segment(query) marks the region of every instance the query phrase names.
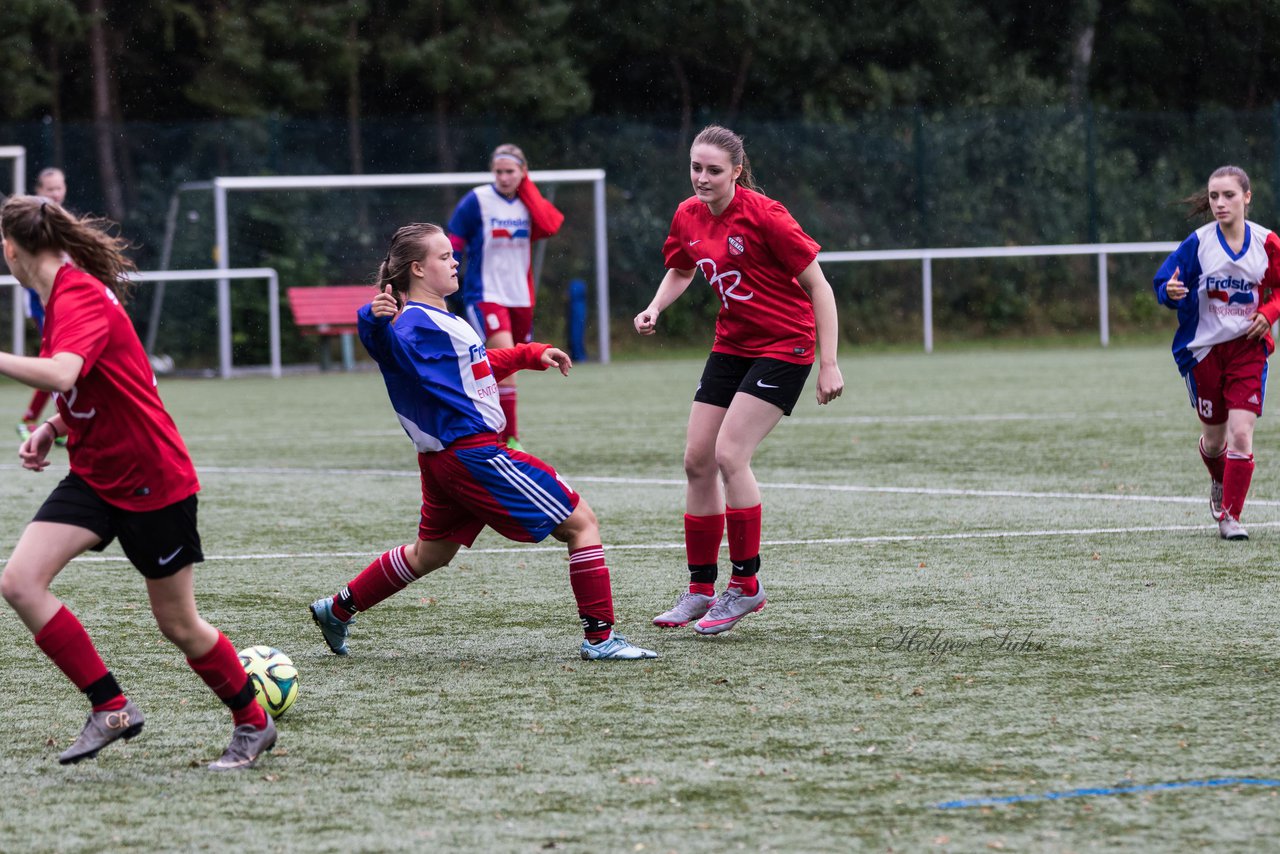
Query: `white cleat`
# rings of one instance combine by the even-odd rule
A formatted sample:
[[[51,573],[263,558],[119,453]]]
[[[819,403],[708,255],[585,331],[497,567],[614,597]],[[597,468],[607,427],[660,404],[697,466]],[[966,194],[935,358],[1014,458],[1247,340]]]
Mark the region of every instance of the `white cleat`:
[[[681,593],[673,607],[669,610],[653,618],[652,622],[655,626],[664,627],[681,627],[704,616],[710,609],[716,598],[686,591]]]
[[[1224,512],[1223,516],[1219,521],[1219,529],[1220,537],[1225,540],[1248,540],[1248,532],[1242,525],[1239,520]]]

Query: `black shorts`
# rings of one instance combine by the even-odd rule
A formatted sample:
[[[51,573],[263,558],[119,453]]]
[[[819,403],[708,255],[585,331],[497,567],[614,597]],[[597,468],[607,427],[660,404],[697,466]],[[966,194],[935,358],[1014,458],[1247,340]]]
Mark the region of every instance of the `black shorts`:
[[[796,364],[766,357],[751,358],[712,352],[707,361],[693,400],[728,409],[735,394],[741,392],[758,398],[776,406],[789,416],[803,389],[812,365]]]
[[[107,503],[80,477],[72,473],[61,481],[39,509],[31,521],[67,524],[88,530],[102,538],[91,550],[100,552],[117,537],[127,557],[144,577],[156,579],[168,577],[186,566],[204,559],[197,527],[197,499],[196,494],[159,510],[142,512],[125,510]]]

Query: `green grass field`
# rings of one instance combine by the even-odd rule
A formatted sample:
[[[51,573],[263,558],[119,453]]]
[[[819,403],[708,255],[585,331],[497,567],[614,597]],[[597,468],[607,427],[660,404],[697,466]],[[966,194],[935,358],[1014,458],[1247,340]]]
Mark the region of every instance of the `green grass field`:
[[[764,579],[770,606],[719,638],[649,625],[683,585],[681,442],[699,360],[581,365],[569,378],[526,374],[521,390],[523,440],[591,501],[604,529],[621,631],[662,656],[648,663],[585,663],[561,545],[516,546],[487,531],[469,553],[359,618],[346,659],[329,655],[305,607],[343,584],[377,554],[414,536],[417,505],[416,463],[375,373],[161,383],[202,475],[201,527],[209,560],[196,570],[200,610],[239,647],[266,643],[287,651],[301,669],[302,696],[280,723],[280,746],[252,772],[218,777],[202,769],[226,745],[230,717],[153,627],[140,579],[113,545],[102,557],[72,563],[53,588],[93,634],[109,667],[149,716],[143,736],[73,768],[55,761],[83,724],[85,702],[43,656],[11,610],[0,611],[0,773],[5,781],[0,850],[614,851],[1085,850],[1271,849],[1279,825],[1280,787],[1224,786],[949,809],[939,802],[1237,777],[1275,779],[1280,442],[1273,417],[1260,421],[1247,543],[1222,543],[1207,513],[1207,479],[1195,450],[1196,423],[1166,349],[1149,347],[909,354],[845,352],[846,396],[822,410],[807,396],[761,448],[755,469],[765,495]],[[31,475],[9,457],[0,467],[0,557],[64,469]],[[0,412],[18,413],[27,393],[0,384]]]

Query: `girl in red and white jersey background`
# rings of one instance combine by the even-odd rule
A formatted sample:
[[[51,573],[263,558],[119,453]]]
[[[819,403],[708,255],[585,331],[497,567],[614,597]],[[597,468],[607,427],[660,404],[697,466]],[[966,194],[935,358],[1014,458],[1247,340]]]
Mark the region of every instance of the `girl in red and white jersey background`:
[[[531,341],[536,298],[532,266],[532,244],[557,234],[565,217],[551,202],[544,198],[528,174],[527,158],[521,148],[509,143],[496,147],[489,162],[494,182],[471,189],[457,205],[447,225],[450,241],[460,261],[466,260],[462,291],[466,317],[488,348],[506,348]],[[516,378],[513,374],[499,383],[499,401],[507,421],[499,437],[511,449],[521,450],[517,418],[518,398]]]
[[[819,363],[816,398],[821,406],[841,395],[844,383],[836,358],[838,335],[835,296],[816,259],[819,247],[780,203],[763,195],[755,184],[741,136],[714,124],[700,131],[690,149],[690,178],[695,194],[677,207],[663,251],[667,271],[650,305],[633,319],[641,335],[653,335],[661,313],[687,289],[699,269],[720,301],[714,343],[692,403],[684,461],[687,482],[684,527],[690,583],[670,610],[653,618],[656,626],[676,627],[695,621],[698,633],[713,634],[729,630],[746,615],[761,610],[767,600],[759,580],[762,510],[760,492],[750,465],[757,446],[797,402],[816,357]],[[726,591],[717,597],[718,553],[727,528],[732,575]]]
[[[48,198],[15,195],[0,207],[4,257],[15,278],[38,294],[46,314],[39,357],[0,353],[0,373],[27,385],[53,392],[58,413],[36,426],[18,449],[23,467],[39,473],[49,466],[47,456],[56,438],[67,435],[70,473],[58,483],[21,535],[0,576],[0,592],[34,636],[36,644],[89,700],[92,710],[78,739],[58,757],[64,765],[91,758],[113,741],[135,737],[143,729],[144,713],[121,690],[78,618],[50,592],[51,583],[73,558],[88,550],[100,551],[117,538],[129,560],[144,577],[151,608],[160,632],[186,655],[187,663],[231,710],[235,725],[230,745],[211,770],[231,770],[250,766],[276,743],[275,726],[256,700],[255,691],[229,639],[199,616],[194,596],[193,564],[204,559],[196,522],[199,482],[184,443],[160,399],[151,366],[122,302],[129,296],[127,242],[109,232],[108,222],[94,218],[79,219]]]
[[[1280,315],[1280,236],[1246,218],[1251,192],[1249,177],[1240,167],[1224,166],[1212,172],[1205,189],[1185,200],[1193,217],[1211,213],[1214,220],[1193,231],[1163,263],[1152,281],[1158,302],[1177,312],[1179,324],[1171,350],[1201,424],[1199,453],[1211,476],[1210,507],[1223,540],[1246,540],[1248,535],[1240,520],[1254,470],[1252,437],[1265,400],[1268,355],[1275,349],[1270,329]]]

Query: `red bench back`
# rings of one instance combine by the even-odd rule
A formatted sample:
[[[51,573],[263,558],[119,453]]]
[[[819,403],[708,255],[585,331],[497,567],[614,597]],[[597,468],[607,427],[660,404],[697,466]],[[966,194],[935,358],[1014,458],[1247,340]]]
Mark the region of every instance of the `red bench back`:
[[[359,308],[369,303],[377,292],[371,285],[341,285],[316,287],[292,287],[287,289],[287,298],[292,311],[295,323],[303,334],[333,335],[357,332],[356,315]]]

